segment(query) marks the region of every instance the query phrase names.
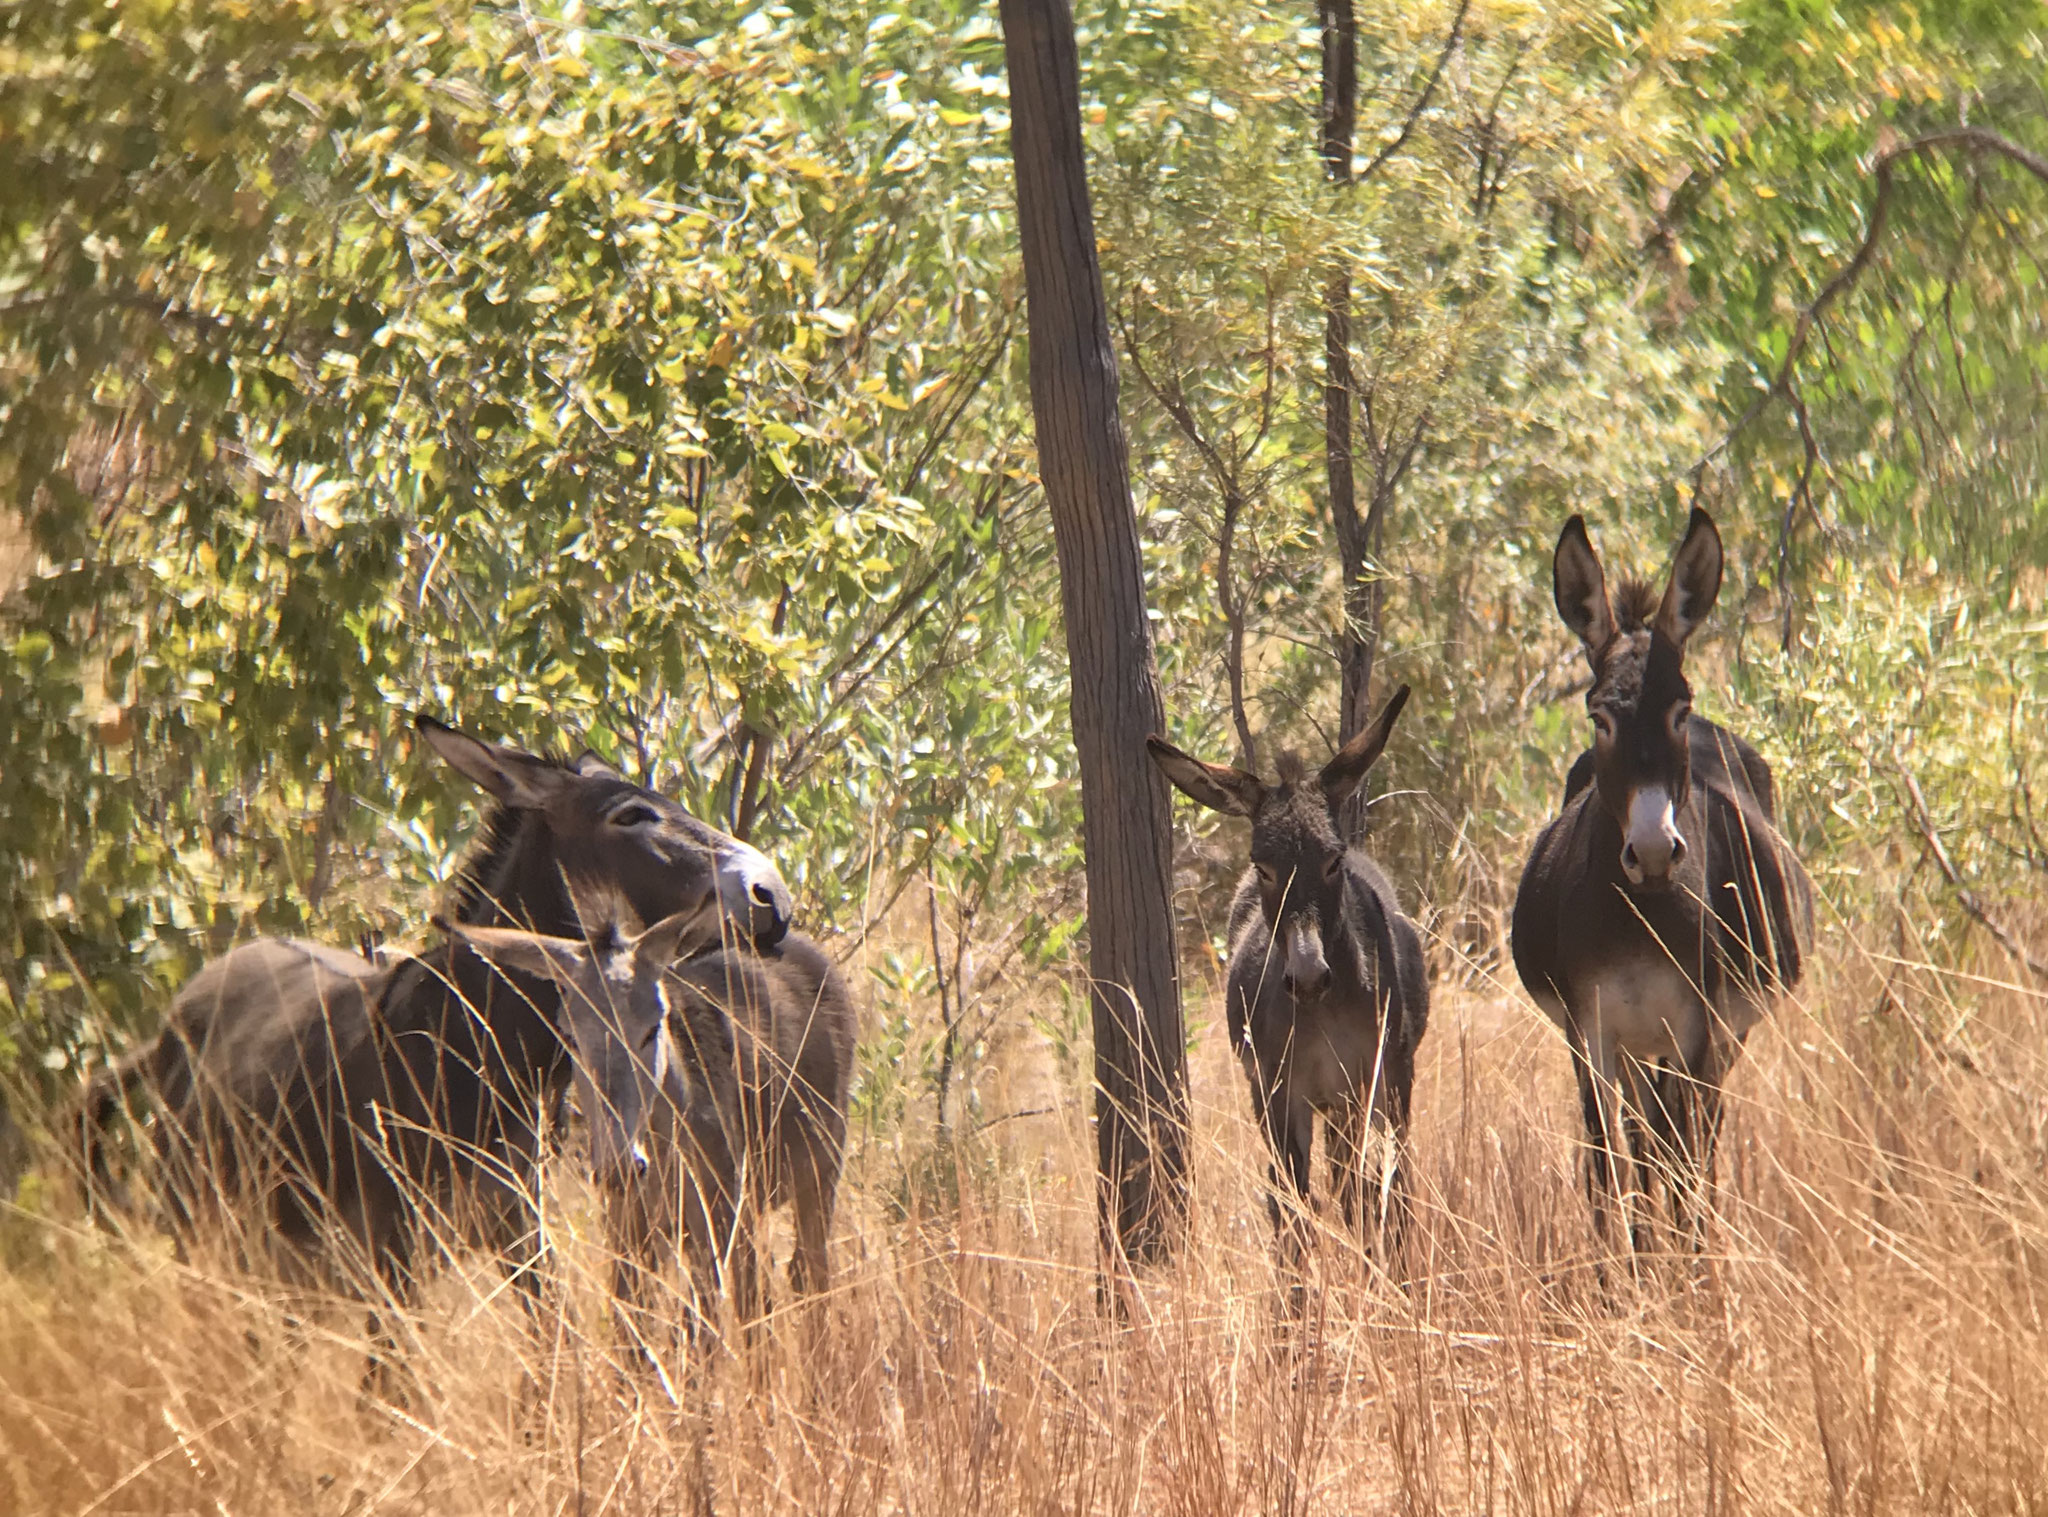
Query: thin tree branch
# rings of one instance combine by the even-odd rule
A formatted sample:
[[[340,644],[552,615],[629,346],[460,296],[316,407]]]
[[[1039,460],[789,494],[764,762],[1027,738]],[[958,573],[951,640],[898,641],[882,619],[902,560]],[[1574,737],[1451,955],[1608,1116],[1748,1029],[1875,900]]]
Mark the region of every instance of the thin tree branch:
[[[1958,148],[2001,156],[2048,186],[2048,160],[1999,134],[1982,128],[1961,127],[1932,133],[1886,149],[1877,155],[1872,167],[1876,188],[1867,219],[1865,234],[1849,262],[1836,272],[1800,314],[1783,358],[1769,386],[1749,406],[1730,429],[1696,464],[1693,471],[1695,500],[1707,468],[1757,419],[1772,401],[1785,397],[1796,365],[1819,320],[1839,297],[1853,287],[1872,261],[1888,224],[1897,166],[1904,161]]]
[[[1460,0],[1451,27],[1428,80],[1409,110],[1397,136],[1381,148],[1352,182],[1364,183],[1406,144],[1421,116],[1428,108],[1450,57],[1461,37],[1471,0]]]
[[[1982,901],[1965,883],[1939,837],[1922,792],[1913,774],[1900,761],[1896,766],[1911,805],[1914,825],[1935,864],[1949,882],[1966,913],[1986,929],[2006,952],[2037,976],[2048,977],[2048,963],[2034,957],[2009,929],[1996,920]]]

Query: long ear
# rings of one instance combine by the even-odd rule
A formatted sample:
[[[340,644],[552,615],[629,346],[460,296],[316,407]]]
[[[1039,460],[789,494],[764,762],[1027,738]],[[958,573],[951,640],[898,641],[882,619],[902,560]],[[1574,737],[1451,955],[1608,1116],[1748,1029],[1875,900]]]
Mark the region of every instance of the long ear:
[[[1319,784],[1332,804],[1340,804],[1350,796],[1382,753],[1397,719],[1411,694],[1411,688],[1403,683],[1392,695],[1372,722],[1338,751],[1319,773]]]
[[[1237,768],[1210,764],[1200,761],[1158,736],[1147,737],[1147,748],[1154,762],[1174,786],[1198,803],[1230,815],[1251,816],[1264,792],[1263,784],[1256,776]]]
[[[444,761],[504,803],[517,809],[540,809],[557,793],[568,772],[528,753],[475,739],[423,713],[415,717],[415,728]]]
[[[1564,622],[1582,639],[1590,662],[1597,657],[1613,635],[1615,623],[1606,588],[1603,570],[1588,538],[1583,517],[1575,514],[1568,520],[1558,539],[1553,559],[1554,601]]]
[[[694,933],[701,933],[715,921],[715,907],[707,906],[677,912],[653,924],[631,942],[632,951],[640,962],[664,967],[674,962],[684,940]]]
[[[1707,512],[1696,507],[1692,510],[1687,532],[1673,560],[1671,576],[1653,622],[1653,627],[1681,650],[1689,636],[1708,615],[1717,599],[1723,572],[1723,551],[1717,528]]]
[[[558,980],[572,980],[587,969],[591,959],[587,946],[579,941],[520,929],[484,927],[451,922],[450,929],[490,963],[502,969],[509,969]]]
[[[607,762],[593,750],[586,748],[569,766],[576,774],[586,777],[613,779],[623,781],[625,777],[617,768]]]

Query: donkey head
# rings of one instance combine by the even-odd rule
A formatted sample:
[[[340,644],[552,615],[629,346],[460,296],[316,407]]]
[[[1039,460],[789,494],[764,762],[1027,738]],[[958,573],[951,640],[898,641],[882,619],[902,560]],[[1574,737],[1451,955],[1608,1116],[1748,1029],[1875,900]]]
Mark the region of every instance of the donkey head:
[[[1714,605],[1722,575],[1722,548],[1715,525],[1705,511],[1695,508],[1660,599],[1646,581],[1625,580],[1612,600],[1581,516],[1574,515],[1563,528],[1554,556],[1554,597],[1562,619],[1581,637],[1594,679],[1586,702],[1595,729],[1594,770],[1598,801],[1618,823],[1623,836],[1621,866],[1633,886],[1665,889],[1690,847],[1677,822],[1691,795],[1688,728],[1693,693],[1682,668],[1685,642]]]
[[[584,941],[516,929],[449,924],[481,956],[500,968],[554,980],[562,988],[563,1035],[571,1050],[579,1104],[589,1125],[592,1173],[599,1186],[615,1190],[628,1186],[648,1165],[644,1139],[652,1106],[670,1073],[670,1040],[663,1034],[669,1005],[662,981],[680,946],[696,929],[695,911],[674,914],[635,935],[621,928],[615,917]]]
[[[788,932],[793,897],[770,861],[757,850],[695,819],[673,801],[630,782],[591,753],[565,765],[473,738],[422,714],[417,729],[441,758],[496,798],[508,811],[534,814],[545,827],[562,877],[605,882],[641,922],[692,911],[692,939],[685,948],[718,940],[723,924],[765,947],[776,943]]]
[[[1194,801],[1227,814],[1252,820],[1251,854],[1266,928],[1283,946],[1283,983],[1291,996],[1312,1003],[1329,989],[1332,975],[1324,945],[1324,932],[1340,922],[1346,848],[1337,814],[1380,755],[1411,690],[1405,684],[1395,692],[1372,723],[1338,751],[1312,780],[1295,760],[1283,759],[1279,783],[1268,785],[1247,770],[1202,762],[1155,735],[1146,741],[1153,760],[1172,783]]]

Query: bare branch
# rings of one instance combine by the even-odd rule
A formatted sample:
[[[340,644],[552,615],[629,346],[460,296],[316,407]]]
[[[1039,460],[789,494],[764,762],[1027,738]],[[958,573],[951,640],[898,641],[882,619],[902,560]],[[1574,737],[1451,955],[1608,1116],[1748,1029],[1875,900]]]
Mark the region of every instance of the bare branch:
[[[1949,882],[1965,912],[1986,929],[2006,952],[2037,976],[2048,977],[2048,964],[2033,956],[2011,931],[1995,919],[1978,896],[1966,885],[1936,831],[1933,820],[1916,779],[1902,762],[1896,766],[1911,805],[1914,825],[1935,864]]]
[[[1244,768],[1256,769],[1256,755],[1244,699],[1243,652],[1245,639],[1244,608],[1232,575],[1235,537],[1245,498],[1237,470],[1205,435],[1175,380],[1170,388],[1157,381],[1146,367],[1134,327],[1119,314],[1118,322],[1133,369],[1145,387],[1208,466],[1224,502],[1219,530],[1216,577],[1217,595],[1229,631],[1225,663],[1233,721],[1239,739]]]
[[[1380,150],[1355,177],[1354,182],[1362,183],[1366,181],[1406,144],[1421,116],[1428,108],[1450,57],[1461,37],[1471,0],[1460,0],[1451,27],[1428,80],[1412,105],[1397,136]]]
[[[1897,166],[1907,159],[1929,156],[1955,148],[2001,156],[2048,186],[2048,160],[1999,134],[1982,128],[1960,127],[1926,135],[1881,151],[1872,164],[1876,188],[1869,212],[1864,236],[1849,262],[1836,272],[1799,316],[1785,354],[1769,386],[1695,466],[1693,474],[1696,499],[1707,467],[1776,399],[1785,398],[1796,365],[1819,320],[1839,297],[1853,287],[1871,262],[1888,224]]]

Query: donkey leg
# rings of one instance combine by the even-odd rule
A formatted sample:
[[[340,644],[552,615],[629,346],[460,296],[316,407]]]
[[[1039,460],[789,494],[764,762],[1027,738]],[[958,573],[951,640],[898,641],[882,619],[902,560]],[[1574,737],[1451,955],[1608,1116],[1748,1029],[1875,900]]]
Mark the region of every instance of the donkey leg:
[[[615,1325],[626,1357],[653,1370],[673,1396],[675,1388],[666,1368],[664,1350],[672,1346],[672,1335],[654,1306],[661,1279],[664,1229],[658,1218],[675,1203],[664,1201],[663,1186],[674,1186],[674,1179],[651,1169],[634,1184],[608,1198],[608,1232],[613,1253],[612,1280]]]
[[[786,1161],[792,1181],[796,1243],[791,1265],[791,1287],[799,1294],[819,1294],[829,1288],[828,1240],[838,1178],[837,1154],[829,1151],[825,1137],[814,1134],[794,1146]]]
[[[1660,1071],[1628,1054],[1621,1057],[1620,1079],[1622,1126],[1627,1148],[1624,1172],[1630,1177],[1630,1189],[1625,1201],[1631,1247],[1638,1260],[1657,1251],[1654,1198],[1659,1178],[1672,1184],[1672,1120],[1665,1103],[1665,1091]]]
[[[1624,1171],[1629,1156],[1623,1125],[1616,1051],[1609,1040],[1597,1033],[1590,1036],[1575,1025],[1572,1034],[1572,1048],[1587,1136],[1586,1187],[1592,1210],[1595,1233],[1603,1245],[1613,1247],[1617,1242],[1610,1225],[1610,1203],[1619,1204],[1625,1222],[1629,1212]]]
[[[375,1284],[384,1298],[366,1310],[367,1360],[358,1395],[359,1409],[378,1402],[403,1408],[410,1400],[407,1368],[394,1326],[393,1313],[408,1313],[417,1297],[418,1283],[412,1260],[412,1240],[408,1232],[386,1240],[378,1255],[375,1267]]]
[[[1707,1229],[1715,1198],[1715,1167],[1722,1116],[1722,1086],[1730,1053],[1713,1040],[1697,1072],[1675,1071],[1670,1080],[1679,1087],[1673,1107],[1677,1115],[1675,1136],[1682,1158],[1673,1192],[1673,1225],[1695,1254],[1705,1253]]]
[[[1412,1216],[1409,1167],[1408,1134],[1414,1069],[1413,1046],[1387,1056],[1367,1138],[1373,1160],[1374,1216],[1383,1261],[1393,1262],[1404,1248]]]
[[[1307,1210],[1310,1190],[1313,1113],[1290,1102],[1282,1092],[1269,1095],[1264,1102],[1264,1123],[1273,1158],[1269,1170],[1268,1207],[1276,1232],[1282,1276],[1287,1280],[1289,1314],[1299,1316],[1305,1304],[1305,1287],[1301,1273],[1308,1242]],[[1283,1186],[1292,1192],[1283,1199]]]
[[[1365,1205],[1366,1158],[1368,1145],[1365,1139],[1366,1115],[1361,1105],[1344,1105],[1325,1112],[1324,1131],[1331,1186],[1347,1231],[1362,1227],[1370,1231],[1372,1222]]]

